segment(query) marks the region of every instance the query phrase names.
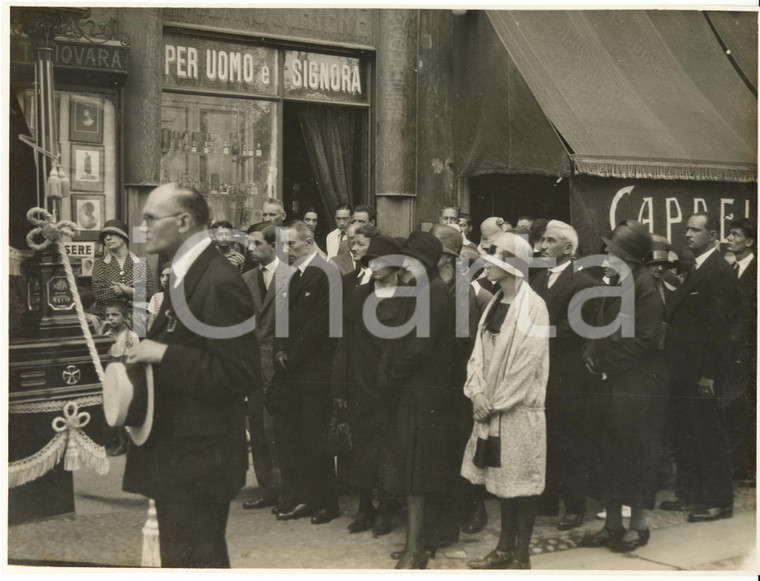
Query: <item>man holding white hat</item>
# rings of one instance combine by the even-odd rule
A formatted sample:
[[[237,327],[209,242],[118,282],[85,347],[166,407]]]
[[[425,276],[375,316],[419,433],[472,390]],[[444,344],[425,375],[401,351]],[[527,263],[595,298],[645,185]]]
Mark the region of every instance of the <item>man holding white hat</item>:
[[[230,503],[244,484],[247,469],[246,416],[245,398],[260,380],[259,357],[252,319],[254,312],[251,296],[239,272],[214,248],[208,235],[209,211],[205,200],[197,190],[171,183],[160,186],[150,193],[142,213],[148,253],[164,252],[172,256],[172,271],[164,302],[147,338],[128,353],[127,365],[151,364],[155,415],[150,435],[142,434],[128,449],[123,488],[156,500],[162,567],[203,567],[226,568],[230,566],[225,535]]]

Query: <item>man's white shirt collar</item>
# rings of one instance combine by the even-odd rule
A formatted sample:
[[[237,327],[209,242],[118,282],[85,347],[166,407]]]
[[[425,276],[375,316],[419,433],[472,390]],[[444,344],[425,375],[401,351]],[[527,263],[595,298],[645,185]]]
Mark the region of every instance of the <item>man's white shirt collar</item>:
[[[262,266],[262,268],[270,272],[270,273],[274,273],[279,265],[280,262],[278,257],[276,255],[274,258],[269,264]]]
[[[172,273],[174,276],[173,288],[178,288],[192,265],[206,248],[213,241],[207,236],[205,236],[189,249],[179,258],[172,261]]]
[[[572,262],[572,260],[567,260],[567,261],[561,264],[551,268],[549,268],[549,272],[552,274],[557,274],[563,272]]]
[[[305,270],[313,260],[316,256],[317,254],[315,251],[314,253],[307,257],[303,262],[299,264],[297,268],[301,271],[301,274],[303,274]]]
[[[698,269],[712,253],[716,251],[716,250],[713,246],[711,249],[705,252],[699,256],[695,258],[695,269]]]
[[[754,258],[754,253],[749,253],[744,259],[737,261],[738,266],[738,276],[741,277],[741,276]]]

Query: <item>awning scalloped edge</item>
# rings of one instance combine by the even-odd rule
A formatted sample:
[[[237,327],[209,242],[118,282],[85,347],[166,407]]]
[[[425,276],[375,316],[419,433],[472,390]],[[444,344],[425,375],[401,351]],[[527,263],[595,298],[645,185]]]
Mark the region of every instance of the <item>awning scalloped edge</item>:
[[[571,156],[574,173],[602,177],[630,179],[652,179],[749,183],[757,181],[757,165],[728,164],[673,161],[667,160],[629,160],[581,157],[577,156]]]

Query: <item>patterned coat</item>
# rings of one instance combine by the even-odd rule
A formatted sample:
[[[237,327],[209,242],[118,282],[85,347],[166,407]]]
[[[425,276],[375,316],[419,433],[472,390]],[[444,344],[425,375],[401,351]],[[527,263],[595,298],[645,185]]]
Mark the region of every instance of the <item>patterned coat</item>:
[[[497,292],[481,318],[473,352],[468,362],[468,376],[464,388],[465,395],[472,401],[478,393],[485,395],[495,411],[484,423],[476,421],[462,461],[461,475],[475,484],[485,484],[487,490],[499,497],[504,498],[539,495],[544,490],[546,461],[546,428],[544,405],[549,368],[548,313],[544,302],[530,287],[527,281],[521,284],[497,336],[493,336],[484,329],[489,311],[501,300],[502,292]],[[478,438],[485,438],[489,436],[500,436],[501,444],[500,455],[501,467],[477,468],[473,462]]]

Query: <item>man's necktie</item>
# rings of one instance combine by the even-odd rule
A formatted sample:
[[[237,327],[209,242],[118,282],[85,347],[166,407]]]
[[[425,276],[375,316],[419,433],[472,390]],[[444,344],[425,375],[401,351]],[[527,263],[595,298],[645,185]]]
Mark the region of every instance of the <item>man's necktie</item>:
[[[267,287],[264,275],[264,268],[258,268],[258,283],[262,299],[266,296],[267,291]]]
[[[733,265],[733,269],[734,277],[738,279],[739,277],[740,266],[738,262],[735,262]]]

